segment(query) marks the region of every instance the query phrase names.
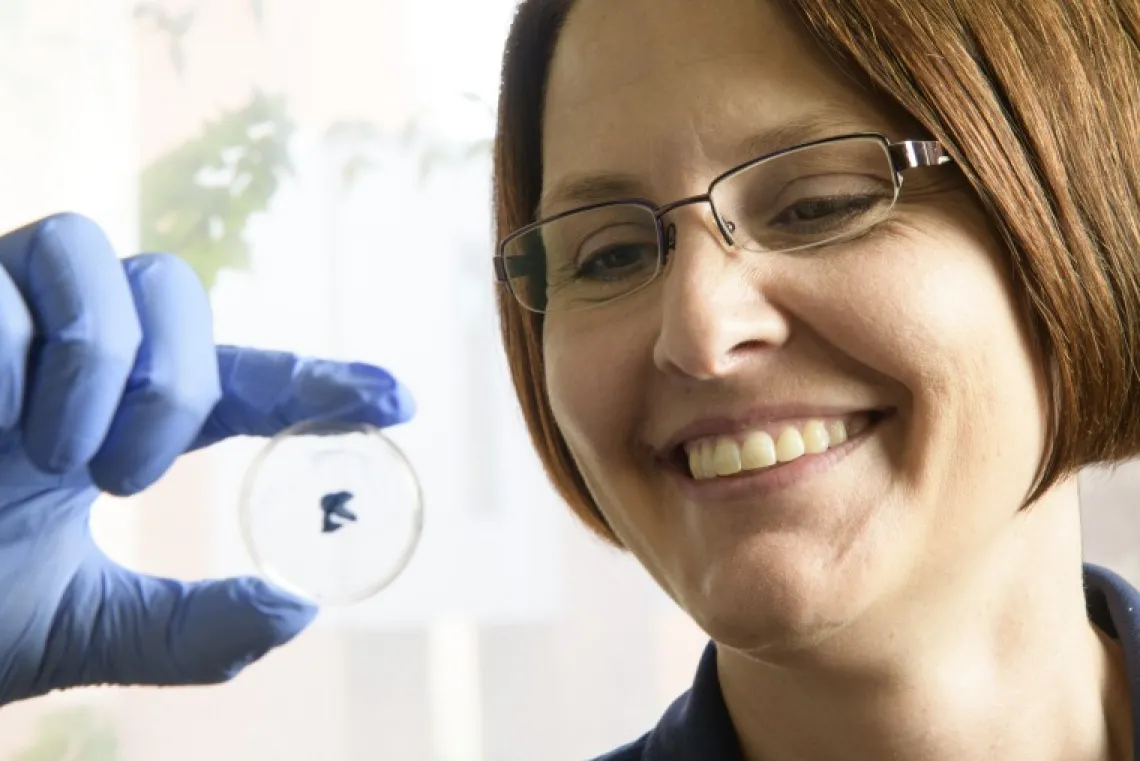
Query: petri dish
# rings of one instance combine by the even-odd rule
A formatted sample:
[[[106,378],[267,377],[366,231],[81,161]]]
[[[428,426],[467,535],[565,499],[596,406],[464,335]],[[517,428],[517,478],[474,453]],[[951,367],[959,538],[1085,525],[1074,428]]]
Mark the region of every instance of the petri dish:
[[[288,428],[273,437],[254,459],[242,482],[239,505],[241,532],[246,548],[259,573],[272,583],[320,605],[344,606],[359,603],[381,592],[403,572],[414,555],[423,530],[424,514],[422,488],[411,462],[395,443],[374,425],[311,420]]]

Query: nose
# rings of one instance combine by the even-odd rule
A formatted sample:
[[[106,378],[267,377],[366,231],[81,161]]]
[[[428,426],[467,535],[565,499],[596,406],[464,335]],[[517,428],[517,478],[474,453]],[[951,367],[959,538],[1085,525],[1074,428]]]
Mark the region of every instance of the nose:
[[[676,246],[669,259],[668,270],[662,274],[661,323],[654,347],[654,362],[662,372],[699,380],[710,380],[729,376],[748,360],[787,341],[791,332],[788,318],[767,298],[764,255],[728,247],[708,209],[690,207],[670,212],[671,222],[676,225],[675,235],[670,235]]]

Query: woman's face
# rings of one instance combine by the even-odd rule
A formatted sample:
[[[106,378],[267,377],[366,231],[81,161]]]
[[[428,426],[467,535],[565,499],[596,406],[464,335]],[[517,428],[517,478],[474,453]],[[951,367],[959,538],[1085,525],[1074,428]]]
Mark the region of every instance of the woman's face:
[[[842,245],[794,254],[757,254],[726,247],[705,205],[686,206],[665,217],[676,229],[676,249],[664,274],[648,288],[599,308],[545,317],[546,380],[556,420],[594,497],[614,531],[667,591],[716,641],[744,650],[805,642],[854,621],[889,600],[930,599],[930,591],[985,561],[1027,494],[1042,451],[1044,410],[1037,372],[1012,300],[1003,252],[955,168],[909,172],[891,218],[867,235]],[[894,140],[924,137],[894,122],[767,3],[753,0],[579,0],[559,43],[550,77],[544,137],[544,198],[552,200],[569,180],[597,174],[625,175],[639,187],[615,188],[615,196],[643,195],[659,205],[704,192],[715,175],[755,157],[739,146],[785,125],[807,123],[786,146],[849,132],[876,131]],[[542,215],[569,210],[582,202],[549,200]],[[694,479],[688,456],[699,470],[731,474]]]

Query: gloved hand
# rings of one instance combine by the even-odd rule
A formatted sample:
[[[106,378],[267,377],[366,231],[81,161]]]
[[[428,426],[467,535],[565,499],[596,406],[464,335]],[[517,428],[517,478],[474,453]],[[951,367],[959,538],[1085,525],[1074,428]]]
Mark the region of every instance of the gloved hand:
[[[315,616],[316,609],[254,578],[188,583],[139,575],[111,561],[95,546],[89,531],[89,509],[100,490],[115,495],[134,494],[154,483],[182,453],[237,435],[268,436],[298,421],[317,418],[391,425],[409,420],[414,408],[406,389],[387,372],[371,366],[302,359],[293,355],[214,346],[208,297],[188,265],[171,255],[144,255],[119,261],[99,227],[78,215],[59,215],[0,237],[0,705],[72,686],[100,684],[177,685],[220,683],[302,631]]]

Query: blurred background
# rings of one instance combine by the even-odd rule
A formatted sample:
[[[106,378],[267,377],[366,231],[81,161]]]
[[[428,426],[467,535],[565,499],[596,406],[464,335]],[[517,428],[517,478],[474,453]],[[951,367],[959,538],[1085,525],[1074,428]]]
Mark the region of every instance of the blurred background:
[[[187,258],[211,290],[219,340],[378,363],[390,369],[414,390],[420,409],[415,423],[393,431],[425,483],[427,523],[420,549],[406,573],[385,593],[360,607],[328,614],[291,645],[250,668],[230,684],[206,689],[87,689],[7,707],[0,713],[0,761],[524,761],[581,761],[630,740],[647,730],[689,682],[705,639],[629,559],[601,545],[573,522],[544,479],[513,399],[498,338],[491,280],[490,154],[500,55],[516,0],[0,0],[0,231],[67,209],[99,220],[123,255],[142,250],[172,251]],[[261,444],[243,440],[186,458],[147,495],[97,504],[94,529],[111,554],[140,570],[189,579],[252,572],[240,542],[236,502],[242,474]],[[1087,556],[1140,583],[1140,475],[1129,467],[1085,478]]]

